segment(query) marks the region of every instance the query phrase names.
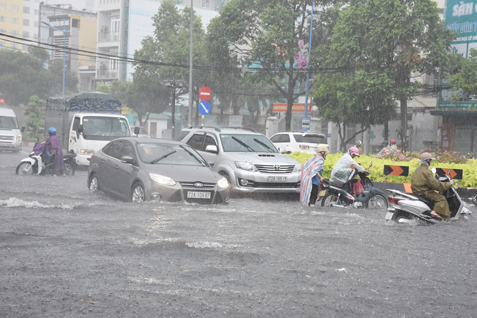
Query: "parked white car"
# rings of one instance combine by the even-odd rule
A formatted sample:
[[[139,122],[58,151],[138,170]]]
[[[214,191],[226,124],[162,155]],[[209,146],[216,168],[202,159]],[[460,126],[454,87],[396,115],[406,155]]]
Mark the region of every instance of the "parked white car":
[[[312,154],[316,153],[316,149],[320,146],[324,146],[328,147],[327,141],[325,135],[316,133],[296,132],[281,132],[272,136],[270,139],[275,146],[275,147],[279,148],[286,153],[291,152],[295,152],[299,151],[307,153]]]
[[[147,130],[145,128],[138,126],[131,126],[131,136],[133,137],[146,138],[150,138],[150,137]]]

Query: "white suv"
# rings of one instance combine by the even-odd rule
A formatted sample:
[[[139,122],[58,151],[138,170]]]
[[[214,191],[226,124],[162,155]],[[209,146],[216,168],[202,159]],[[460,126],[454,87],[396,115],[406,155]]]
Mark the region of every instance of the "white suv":
[[[213,170],[227,178],[233,191],[238,192],[277,192],[300,193],[300,185],[302,164],[290,157],[280,153],[277,150],[267,137],[254,131],[246,129],[233,128],[201,127],[197,128],[184,129],[176,139],[185,143],[194,148],[213,166]]]
[[[300,151],[305,152],[310,154],[314,154],[319,146],[324,146],[328,147],[327,141],[325,135],[316,133],[294,132],[281,132],[272,136],[270,139],[275,146],[275,147],[280,148],[282,152],[295,152]]]

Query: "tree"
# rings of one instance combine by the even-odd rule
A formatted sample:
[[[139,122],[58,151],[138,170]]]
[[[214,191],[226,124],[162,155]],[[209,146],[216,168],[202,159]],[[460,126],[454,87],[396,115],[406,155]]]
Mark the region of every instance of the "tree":
[[[293,102],[306,92],[295,90],[306,77],[306,67],[315,67],[314,49],[324,33],[320,31],[321,25],[317,25],[314,29],[315,36],[311,48],[306,48],[306,52],[311,54],[311,65],[302,65],[305,69],[301,69],[295,65],[295,53],[300,49],[299,42],[308,43],[309,39],[309,19],[311,14],[312,0],[258,0],[254,1],[240,0],[232,0],[220,11],[220,16],[212,20],[209,29],[209,42],[220,43],[222,49],[212,56],[208,55],[211,60],[224,60],[227,56],[230,60],[226,65],[233,65],[248,69],[255,82],[271,84],[275,87],[281,98],[286,100],[287,104],[286,121],[286,129],[291,130],[291,114]],[[315,8],[328,3],[334,1],[315,1]],[[307,60],[300,57],[302,62]]]
[[[453,102],[457,102],[462,100],[469,95],[477,94],[477,50],[471,47],[470,51],[470,55],[467,59],[463,58],[461,60],[461,66],[459,70],[454,74],[449,76],[449,83],[451,86],[453,91],[458,91],[452,98]]]
[[[56,59],[51,62],[49,68],[50,72],[54,75],[55,80],[54,81],[55,85],[52,92],[57,94],[62,92],[63,88],[63,59]],[[77,89],[78,83],[78,78],[76,74],[65,69],[65,94],[68,95],[76,93],[79,90]]]
[[[106,93],[110,93],[110,90],[108,86],[103,84],[99,86],[98,86],[96,90],[96,91]]]
[[[40,98],[44,98],[48,97],[54,86],[54,76],[48,70],[44,69],[41,61],[29,54],[25,54],[8,50],[0,50],[0,89],[4,99],[11,105],[27,104],[31,96],[36,95]]]
[[[446,63],[450,49],[450,44],[455,37],[453,31],[445,29],[444,24],[439,17],[439,11],[435,2],[431,0],[351,0],[348,6],[343,7],[332,33],[331,44],[327,55],[326,64],[350,70],[361,69],[385,74],[394,83],[387,93],[400,102],[401,116],[402,147],[406,146],[407,116],[407,101],[416,94],[417,90],[420,85],[418,81],[412,81],[412,77],[433,73]]]
[[[24,115],[29,117],[25,125],[28,134],[31,138],[36,139],[43,137],[44,128],[45,124],[45,115],[44,111],[45,101],[39,98],[39,97],[35,95],[30,98],[28,105],[25,110]]]
[[[36,46],[30,46],[29,48],[28,46],[28,51],[31,55],[35,57],[43,63],[49,60],[50,57],[46,49]]]

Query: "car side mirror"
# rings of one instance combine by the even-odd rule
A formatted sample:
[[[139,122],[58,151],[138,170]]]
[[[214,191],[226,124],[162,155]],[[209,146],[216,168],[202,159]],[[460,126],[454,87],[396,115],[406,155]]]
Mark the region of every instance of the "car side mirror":
[[[369,165],[369,168],[372,166],[373,162],[371,161]]]
[[[23,125],[20,130],[22,133],[25,131],[25,127]]]
[[[133,165],[135,162],[135,160],[130,156],[123,156],[121,159],[121,161],[122,163],[131,164]]]
[[[213,163],[215,162],[208,162],[209,166],[212,168],[213,168],[215,164]]]
[[[134,133],[135,135],[139,135],[140,131],[140,127],[135,127],[134,129]]]
[[[205,149],[206,153],[207,152],[218,154],[218,149],[216,145],[207,145]]]
[[[77,130],[79,133],[83,133],[84,129],[83,125],[81,124],[79,124],[77,128]]]
[[[286,153],[286,149],[282,147],[278,147],[278,149],[277,149],[279,153],[283,154]]]

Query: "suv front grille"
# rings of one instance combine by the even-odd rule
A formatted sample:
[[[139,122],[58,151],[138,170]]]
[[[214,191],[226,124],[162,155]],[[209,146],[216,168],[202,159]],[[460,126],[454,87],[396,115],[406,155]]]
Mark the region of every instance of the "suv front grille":
[[[265,173],[292,173],[294,169],[295,165],[281,165],[277,164],[275,165],[259,164],[255,164],[255,166],[260,172]]]

